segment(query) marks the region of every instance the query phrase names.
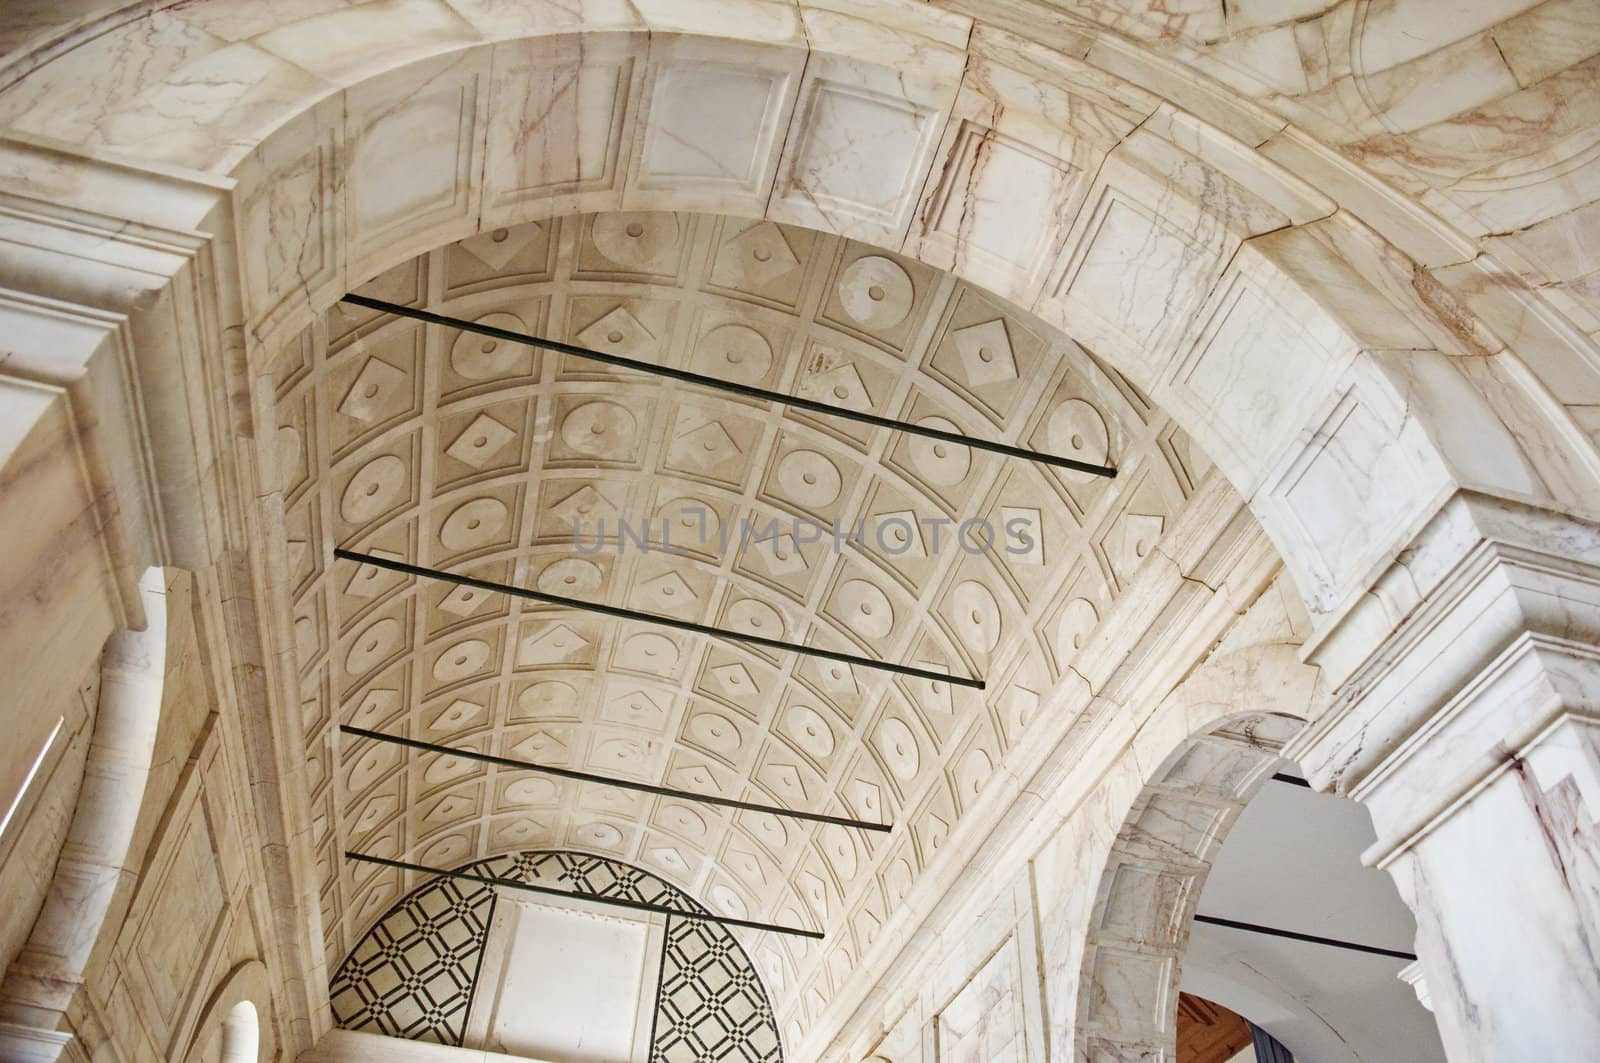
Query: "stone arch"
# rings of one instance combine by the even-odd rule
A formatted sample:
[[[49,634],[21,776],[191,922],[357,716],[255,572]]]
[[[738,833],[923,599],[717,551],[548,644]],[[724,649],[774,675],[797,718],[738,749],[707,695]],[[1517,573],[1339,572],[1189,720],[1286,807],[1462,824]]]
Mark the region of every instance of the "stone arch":
[[[342,13],[236,27],[203,2],[110,17],[97,30],[13,61],[0,116],[22,133],[44,133],[229,178],[240,273],[231,285],[256,365],[342,293],[416,252],[483,231],[578,209],[703,207],[802,224],[895,249],[983,285],[1051,321],[1117,367],[1174,413],[1252,503],[1315,613],[1338,612],[1356,601],[1373,566],[1391,558],[1457,484],[1559,502],[1578,502],[1600,484],[1600,459],[1545,388],[1552,384],[1383,237],[1419,226],[1438,242],[1460,238],[1313,143],[1303,148],[1361,185],[1358,211],[1297,179],[1252,145],[1246,132],[1271,120],[1241,99],[1168,85],[1171,99],[1105,68],[929,5],[885,2],[860,15],[828,2],[792,8],[752,1],[735,6],[551,9],[511,16],[489,5],[471,17]],[[215,20],[236,42],[186,59],[108,104],[67,90],[112,56],[134,57]],[[712,58],[760,104],[727,130],[684,127],[719,86],[686,73]],[[182,104],[184,85],[220,61],[256,63],[261,78]],[[1027,178],[1002,212],[984,200],[984,181]],[[328,34],[364,39],[358,61],[329,43]],[[1348,519],[1311,496],[1363,501]],[[705,173],[673,152],[685,134]],[[1564,370],[1595,375],[1590,351]],[[410,183],[386,185],[403,159]]]
[[[260,1032],[258,1014],[253,1004],[248,1000],[243,1000],[231,1007],[223,1023],[221,1054],[221,1063],[258,1063]]]
[[[120,885],[139,874],[142,854],[133,849],[137,820],[148,780],[160,717],[167,662],[166,587],[164,569],[150,568],[138,584],[147,627],[138,631],[121,630],[113,635],[102,652],[99,700],[83,777],[68,832],[41,908],[27,942],[0,982],[0,1014],[43,1029],[53,1028],[84,982],[90,957],[104,932]]]
[[[1091,26],[1064,52],[920,4],[881,3],[860,17],[823,3],[516,10],[419,4],[406,12],[342,11],[280,24],[276,13],[229,25],[221,1],[132,7],[28,54],[0,75],[0,122],[27,137],[54,137],[124,158],[112,163],[52,147],[7,145],[6,172],[16,196],[45,202],[69,185],[78,217],[39,212],[23,274],[45,299],[74,304],[99,331],[76,366],[59,366],[60,332],[22,333],[15,365],[55,382],[93,362],[108,332],[140,347],[140,364],[183,366],[145,393],[147,447],[169,479],[160,497],[168,523],[197,565],[216,559],[227,538],[258,551],[265,611],[286,616],[272,434],[250,423],[265,401],[274,347],[347,290],[418,249],[567,210],[702,206],[802,222],[898,249],[991,287],[1090,345],[1180,418],[1244,494],[1276,543],[1321,628],[1349,637],[1328,656],[1355,663],[1426,593],[1406,572],[1369,594],[1462,487],[1560,507],[1594,496],[1600,462],[1556,394],[1595,390],[1595,351],[1531,291],[1500,291],[1493,323],[1462,305],[1424,266],[1426,244],[1465,264],[1476,251],[1448,227],[1305,137],[1293,148],[1354,191],[1334,197],[1292,179],[1257,148],[1283,126],[1257,107]],[[684,175],[650,147],[706,86],[681,75],[710,57],[768,92],[742,166]],[[123,251],[129,210],[152,260],[61,285],[33,248],[62,251],[87,230],[115,234]],[[203,288],[202,340],[150,325],[187,270],[185,295]],[[985,203],[982,168],[1029,192],[1008,197],[1006,210],[1053,222],[1020,242]],[[396,198],[380,187],[398,159],[421,180]],[[271,837],[303,837],[306,809],[289,807]],[[262,660],[281,660],[292,636],[269,626]],[[256,448],[252,462],[211,446],[219,436]],[[100,71],[137,72],[106,93]],[[866,137],[869,114],[902,122]],[[279,675],[279,704],[294,705],[292,682]],[[259,751],[297,770],[297,753]],[[29,320],[67,318],[55,304]],[[361,41],[361,54],[340,53],[340,40]]]
[[[270,976],[264,964],[257,959],[237,965],[223,977],[204,1006],[184,1058],[191,1063],[252,1063],[277,1058],[277,1040],[272,1003]]]
[[[1156,766],[1147,772],[1112,841],[1089,914],[1076,1002],[1074,1059],[1093,1059],[1145,1053],[1163,1059],[1175,1051],[1177,998],[1182,957],[1195,908],[1214,857],[1239,813],[1281,759],[1279,750],[1303,727],[1317,694],[1315,670],[1299,662],[1293,645],[1268,643],[1235,650],[1207,663],[1165,699],[1135,742]]]

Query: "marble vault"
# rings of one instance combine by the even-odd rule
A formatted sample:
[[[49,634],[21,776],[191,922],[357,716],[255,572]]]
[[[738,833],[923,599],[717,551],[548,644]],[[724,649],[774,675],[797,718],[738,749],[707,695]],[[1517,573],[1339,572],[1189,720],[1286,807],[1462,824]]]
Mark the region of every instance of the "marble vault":
[[[693,1058],[924,1061],[1173,1059],[1177,1001],[1201,887],[1240,810],[1287,764],[1371,819],[1365,863],[1386,873],[1414,919],[1417,984],[1449,1060],[1571,1059],[1600,1039],[1600,737],[1600,229],[1600,12],[1581,0],[1231,0],[558,0],[21,0],[0,13],[0,624],[8,744],[0,758],[0,1058],[33,1060],[490,1059],[527,1030],[471,1005],[514,983],[474,975],[439,943],[470,923],[477,956],[498,953],[471,900],[416,872],[349,861],[347,850],[452,870],[560,858],[570,940],[639,941],[661,970],[640,982],[640,1007],[684,1037],[636,1037],[637,1058],[688,1059],[693,1014],[749,1029]],[[346,292],[1117,468],[1110,480],[634,373],[340,302]],[[981,691],[479,593],[334,558],[334,547],[984,680]],[[438,970],[470,983],[424,1023],[444,1046],[377,1038],[400,1027],[344,1003],[357,963],[398,964],[418,924]],[[883,835],[549,778],[351,737],[341,724],[688,791],[895,824]],[[596,917],[582,867],[713,914],[818,929],[821,941],[736,929],[690,941],[679,927]],[[958,529],[1021,521],[1027,541],[972,544]]]

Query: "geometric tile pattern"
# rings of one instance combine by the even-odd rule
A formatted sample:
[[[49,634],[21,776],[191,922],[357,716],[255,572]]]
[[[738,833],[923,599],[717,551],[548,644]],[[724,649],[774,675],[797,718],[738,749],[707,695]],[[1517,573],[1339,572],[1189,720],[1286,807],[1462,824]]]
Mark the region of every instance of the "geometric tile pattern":
[[[330,994],[335,1023],[341,1028],[460,1046],[485,937],[493,914],[495,895],[493,887],[442,877],[418,888],[392,909],[357,946],[332,980]]]
[[[362,939],[340,967],[330,986],[334,1022],[341,1028],[456,1046],[461,1045],[495,902],[494,887],[440,877],[419,886],[393,907]],[[729,931],[720,925],[668,917],[657,1002],[654,1011],[651,1063],[782,1063],[779,1035],[767,994],[747,954]],[[461,870],[599,897],[609,897],[704,912],[702,905],[654,875],[616,860],[572,852],[529,851],[475,861]]]
[[[651,1063],[711,1063],[718,1060],[739,1063],[774,1063],[782,1059],[778,1032],[763,988],[747,956],[728,930],[720,925],[669,918],[655,1022]]]

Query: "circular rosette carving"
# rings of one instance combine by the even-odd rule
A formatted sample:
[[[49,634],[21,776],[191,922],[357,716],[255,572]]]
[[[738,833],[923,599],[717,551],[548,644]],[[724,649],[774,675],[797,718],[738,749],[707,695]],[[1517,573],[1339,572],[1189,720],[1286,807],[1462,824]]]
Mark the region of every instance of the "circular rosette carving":
[[[898,719],[890,717],[883,720],[878,727],[875,736],[875,744],[891,772],[901,781],[911,781],[920,771],[920,751],[914,735],[906,724]]]
[[[347,485],[341,499],[340,513],[347,521],[357,524],[372,520],[388,510],[400,499],[408,479],[408,470],[404,461],[392,455],[382,455],[363,465],[355,474]]]
[[[1046,440],[1052,454],[1092,464],[1106,464],[1109,457],[1110,433],[1105,419],[1094,406],[1080,399],[1072,399],[1062,403],[1053,410],[1047,423]],[[1098,478],[1093,474],[1075,470],[1057,469],[1061,475],[1076,482],[1086,482]]]
[[[951,607],[955,629],[962,642],[974,653],[986,654],[994,650],[1000,640],[1002,629],[1002,619],[1000,607],[992,592],[981,583],[968,579],[957,586],[951,596]]]
[[[351,676],[362,675],[386,659],[400,648],[403,636],[401,622],[391,617],[376,620],[355,637],[346,653],[345,670]]]
[[[837,499],[842,487],[842,479],[838,469],[827,457],[813,450],[798,450],[788,454],[780,461],[777,473],[778,483],[785,496],[798,504],[811,508],[818,508],[829,505]]]
[[[596,400],[579,405],[567,415],[561,426],[561,438],[576,452],[595,457],[625,458],[631,453],[637,434],[637,421],[633,414],[620,404],[604,400]]]
[[[717,378],[745,384],[756,384],[765,377],[772,365],[773,353],[771,345],[761,333],[749,326],[738,324],[726,324],[711,330],[701,338],[694,351],[694,367],[697,372]]]
[[[452,552],[473,549],[495,542],[504,531],[509,514],[504,503],[492,496],[467,501],[455,509],[442,524],[439,536],[441,544]]]
[[[445,650],[436,660],[433,669],[434,678],[443,683],[452,683],[480,672],[488,662],[492,651],[488,643],[478,639],[468,639],[457,643]]]
[[[967,476],[971,466],[971,450],[963,445],[918,435],[909,437],[908,446],[913,469],[928,482],[936,486],[945,487],[957,485]],[[918,422],[921,426],[945,432],[959,433],[962,429],[953,422],[943,417],[927,417]]]
[[[893,608],[884,592],[874,585],[863,580],[847,580],[840,586],[836,599],[836,608],[839,614],[850,627],[865,638],[876,639],[886,637],[892,629],[895,620]]]
[[[915,296],[914,286],[908,273],[893,260],[883,256],[866,256],[854,262],[840,274],[838,289],[841,304],[850,318],[864,327],[881,330],[892,328],[905,320],[912,308]]]
[[[533,350],[524,344],[471,332],[459,332],[451,348],[450,365],[459,376],[474,382],[498,379],[527,373]],[[509,313],[496,312],[480,316],[475,323],[508,331],[526,334],[526,324],[517,316]]]
[[[610,261],[625,268],[655,272],[665,265],[669,265],[681,239],[681,227],[676,216],[670,213],[636,212],[595,215],[591,230],[591,237],[597,250]]]
[[[545,593],[569,596],[580,596],[598,591],[602,582],[602,571],[597,564],[578,558],[568,558],[554,562],[540,573],[537,583],[538,589]]]

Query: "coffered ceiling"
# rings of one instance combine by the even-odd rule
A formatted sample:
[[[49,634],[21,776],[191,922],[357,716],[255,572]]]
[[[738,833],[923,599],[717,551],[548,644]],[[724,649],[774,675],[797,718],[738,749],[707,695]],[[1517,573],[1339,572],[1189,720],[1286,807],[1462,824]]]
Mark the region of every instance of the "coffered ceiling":
[[[1209,467],[1167,419],[1118,376],[1036,319],[918,263],[808,230],[714,216],[645,213],[576,216],[487,232],[404,263],[358,290],[381,299],[1120,468],[1112,481],[757,402],[341,304],[279,353],[273,365],[297,653],[329,969],[410,884],[400,872],[344,861],[345,849],[446,867],[504,852],[563,847],[646,866],[721,913],[827,931],[825,942],[740,932],[764,976],[786,1035],[820,1009],[1024,737],[1035,709]],[[981,692],[473,591],[333,559],[335,545],[574,597],[985,679]],[[582,784],[341,736],[337,723],[704,793],[896,824],[885,836]],[[1026,521],[1033,534],[982,550],[953,530],[967,519]],[[834,545],[832,527],[866,533]]]

